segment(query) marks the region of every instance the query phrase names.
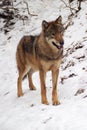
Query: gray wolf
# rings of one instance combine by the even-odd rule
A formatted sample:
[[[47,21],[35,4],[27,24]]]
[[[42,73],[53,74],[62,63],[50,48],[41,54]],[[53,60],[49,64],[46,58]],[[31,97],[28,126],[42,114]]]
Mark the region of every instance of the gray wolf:
[[[22,81],[25,76],[26,75],[27,75],[29,83],[29,86],[30,90],[36,90],[36,88],[33,83],[32,78],[32,74],[37,71],[39,71],[40,80],[41,86],[41,102],[44,104],[49,104],[47,99],[46,92],[46,87],[45,83],[46,77],[46,73],[47,71],[51,71],[52,73],[52,84],[53,88],[52,93],[52,103],[53,105],[57,105],[61,103],[60,102],[58,98],[57,86],[57,82],[59,73],[59,68],[61,63],[63,52],[63,46],[64,42],[63,35],[64,30],[62,22],[62,18],[60,15],[56,20],[49,22],[48,22],[44,20],[42,22],[42,29],[41,33],[37,36],[23,36],[23,37],[20,41],[17,47],[16,56],[18,70],[19,74],[17,82],[17,93],[18,97],[22,96],[23,95],[22,88]]]

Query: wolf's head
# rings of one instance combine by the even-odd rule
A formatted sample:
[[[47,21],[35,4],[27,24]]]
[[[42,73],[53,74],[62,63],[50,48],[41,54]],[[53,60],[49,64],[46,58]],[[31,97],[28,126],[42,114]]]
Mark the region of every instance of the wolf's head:
[[[58,50],[62,49],[64,44],[63,35],[64,30],[62,22],[62,17],[60,16],[54,21],[48,22],[44,20],[42,23],[42,28],[45,40],[49,45],[50,47],[56,49],[54,50]]]

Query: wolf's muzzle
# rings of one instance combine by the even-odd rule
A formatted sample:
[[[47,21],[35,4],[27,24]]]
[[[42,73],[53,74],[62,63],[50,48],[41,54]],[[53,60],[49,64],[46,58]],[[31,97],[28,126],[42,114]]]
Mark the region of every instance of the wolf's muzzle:
[[[64,41],[61,41],[60,44],[61,45],[63,46],[64,45]]]
[[[58,45],[54,42],[52,42],[53,45],[58,49],[59,49],[63,48],[64,42],[63,40],[62,42],[61,40],[60,45]]]
[[[58,49],[64,48],[63,47],[63,45],[58,45],[54,42],[52,42],[53,45]]]

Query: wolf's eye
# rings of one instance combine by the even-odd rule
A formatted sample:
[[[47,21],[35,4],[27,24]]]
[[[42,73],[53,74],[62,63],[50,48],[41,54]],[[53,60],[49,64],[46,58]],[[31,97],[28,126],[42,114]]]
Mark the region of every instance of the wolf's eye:
[[[52,33],[51,36],[53,39],[55,37],[55,33]]]
[[[64,28],[63,27],[59,27],[58,30],[59,32],[63,32],[64,30]]]

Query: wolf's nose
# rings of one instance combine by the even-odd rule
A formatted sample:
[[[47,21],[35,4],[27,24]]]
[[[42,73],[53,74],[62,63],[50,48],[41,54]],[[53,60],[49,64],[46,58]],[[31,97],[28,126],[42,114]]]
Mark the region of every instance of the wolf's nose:
[[[61,41],[60,44],[63,45],[64,45],[64,41]]]

